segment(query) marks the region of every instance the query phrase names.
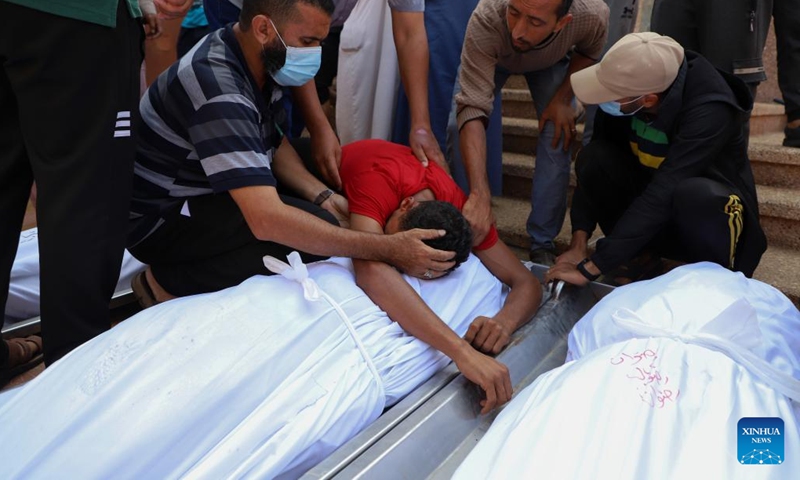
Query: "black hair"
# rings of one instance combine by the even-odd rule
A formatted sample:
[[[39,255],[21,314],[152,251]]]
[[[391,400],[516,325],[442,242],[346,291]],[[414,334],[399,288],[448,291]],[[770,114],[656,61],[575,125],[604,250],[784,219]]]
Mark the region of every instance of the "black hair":
[[[334,8],[333,0],[243,0],[242,6],[239,18],[240,27],[245,31],[249,29],[253,17],[265,14],[270,16],[277,23],[283,22],[293,17],[296,13],[296,4],[303,3],[321,9],[330,16],[333,14]]]
[[[557,10],[557,18],[560,19],[564,17],[569,11],[573,2],[573,0],[561,0],[561,4]]]
[[[466,219],[456,207],[449,203],[441,201],[424,201],[408,211],[404,216],[399,227],[403,230],[409,230],[414,228],[431,229],[441,229],[447,231],[444,236],[435,239],[423,240],[426,244],[436,249],[455,252],[455,256],[452,260],[456,263],[448,272],[453,270],[467,259],[472,249],[473,234],[470,226]]]

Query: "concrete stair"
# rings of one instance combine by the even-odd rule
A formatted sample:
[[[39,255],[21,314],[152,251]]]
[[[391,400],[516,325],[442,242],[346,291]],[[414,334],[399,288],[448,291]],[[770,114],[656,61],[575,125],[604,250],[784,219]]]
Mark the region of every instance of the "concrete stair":
[[[512,76],[502,91],[502,110],[504,118],[536,119],[536,114],[528,88],[523,76]],[[761,103],[756,103],[752,111],[751,128],[751,136],[758,136],[782,131],[786,124],[786,119],[783,106],[775,104]]]
[[[751,122],[751,141],[749,153],[756,182],[762,226],[768,237],[769,247],[755,273],[755,278],[776,286],[800,306],[800,149],[781,147],[785,118],[781,105],[756,104]],[[535,150],[538,137],[538,123],[523,77],[515,76],[510,78],[503,92],[503,139],[504,145],[503,168],[503,197],[495,197],[492,202],[501,238],[513,248],[525,260],[530,241],[525,230],[525,224],[530,210],[529,199],[532,174],[535,169]],[[564,226],[556,239],[556,246],[560,251],[568,247],[571,231],[568,214]],[[573,145],[573,152],[579,149],[583,125],[578,125],[578,137]],[[573,170],[570,181],[570,197],[576,181]],[[598,228],[592,237],[594,242],[602,236]]]

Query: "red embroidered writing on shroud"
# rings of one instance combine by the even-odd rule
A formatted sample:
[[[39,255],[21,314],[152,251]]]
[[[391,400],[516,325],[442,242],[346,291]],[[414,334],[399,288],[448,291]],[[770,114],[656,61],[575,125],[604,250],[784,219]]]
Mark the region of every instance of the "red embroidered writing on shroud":
[[[680,393],[679,389],[674,390],[666,387],[669,382],[669,377],[661,372],[656,365],[657,353],[652,350],[648,349],[634,354],[623,353],[610,359],[610,363],[615,366],[625,366],[630,367],[625,376],[638,384],[636,389],[640,399],[652,408],[663,408],[671,403],[676,403]]]

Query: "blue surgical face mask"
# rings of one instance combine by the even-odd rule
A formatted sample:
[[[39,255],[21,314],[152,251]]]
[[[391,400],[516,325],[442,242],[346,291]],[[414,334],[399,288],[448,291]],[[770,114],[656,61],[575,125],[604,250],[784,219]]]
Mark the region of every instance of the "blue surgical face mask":
[[[621,106],[630,104],[635,102],[645,96],[641,94],[641,96],[633,100],[623,103],[612,101],[599,104],[599,107],[606,113],[613,116],[632,116],[644,107],[643,105],[634,111],[629,113],[621,112]]]
[[[277,84],[287,87],[292,87],[304,85],[316,75],[319,69],[321,62],[321,47],[297,47],[287,46],[274,24],[270,19],[270,22],[275,30],[279,39],[286,49],[286,55],[285,62],[282,68],[270,74]]]

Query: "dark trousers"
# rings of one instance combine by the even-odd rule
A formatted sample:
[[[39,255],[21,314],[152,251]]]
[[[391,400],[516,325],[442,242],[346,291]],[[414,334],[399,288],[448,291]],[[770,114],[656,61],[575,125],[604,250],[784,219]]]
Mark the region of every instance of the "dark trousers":
[[[661,256],[687,262],[710,261],[732,269],[736,244],[743,228],[744,211],[740,201],[731,188],[709,178],[695,177],[683,180],[676,185],[672,195],[669,220],[661,231],[653,232],[653,238],[642,250],[627,252],[626,258],[633,258],[646,248]],[[653,175],[653,170],[640,164],[632,153],[603,141],[593,141],[581,151],[576,162],[577,186],[573,199],[571,214],[573,228],[591,232],[598,223],[606,236],[613,235],[615,227],[630,206],[644,191]]]
[[[778,77],[779,85],[785,104],[786,115],[789,122],[800,119],[800,0],[773,0],[773,14],[775,26],[778,67]]]
[[[130,248],[132,255],[141,261],[150,265],[154,277],[165,290],[176,296],[183,296],[216,291],[236,285],[255,275],[270,275],[262,260],[266,254],[285,261],[287,255],[297,249],[276,243],[258,240],[252,233],[237,205],[229,194],[196,196],[188,200],[189,217],[176,212],[152,234],[135,246]],[[279,197],[286,204],[305,211],[336,225],[336,220],[330,213],[312,203],[283,194]],[[304,262],[311,262],[327,258],[299,252]]]
[[[755,87],[767,78],[764,72],[762,55],[771,20],[773,0],[655,0],[652,13],[651,28],[654,32],[672,37],[684,47],[699,53],[708,59],[715,67],[738,76],[751,87],[751,93],[755,94]]]
[[[134,156],[134,133],[131,129],[138,115],[139,83],[143,34],[141,24],[130,16],[125,2],[119,2],[116,29],[49,14],[0,1],[0,173],[0,306],[4,310],[9,288],[9,276],[32,183],[38,186],[37,210],[41,275],[41,312],[45,362],[52,363],[77,346],[109,328],[109,302],[118,279],[126,235]],[[0,364],[8,354],[5,348],[0,353]]]

